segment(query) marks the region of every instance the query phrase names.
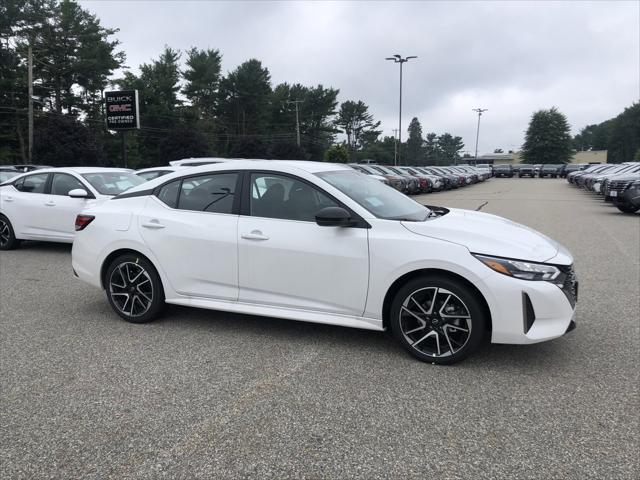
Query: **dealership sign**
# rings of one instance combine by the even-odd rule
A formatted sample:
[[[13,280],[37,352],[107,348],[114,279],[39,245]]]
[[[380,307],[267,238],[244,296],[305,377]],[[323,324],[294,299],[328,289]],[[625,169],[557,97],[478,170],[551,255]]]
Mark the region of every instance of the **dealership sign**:
[[[138,90],[130,90],[128,91],[115,91],[105,92],[106,110],[106,118],[107,128],[113,130],[135,129],[140,128],[138,101]]]

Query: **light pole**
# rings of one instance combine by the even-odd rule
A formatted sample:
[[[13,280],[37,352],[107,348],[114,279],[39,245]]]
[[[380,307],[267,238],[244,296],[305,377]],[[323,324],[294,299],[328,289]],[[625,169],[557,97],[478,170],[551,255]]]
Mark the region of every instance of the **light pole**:
[[[477,134],[476,138],[475,153],[475,164],[477,164],[477,159],[479,134],[480,122],[481,117],[482,113],[488,110],[489,109],[477,108],[472,110],[478,113]]]
[[[416,56],[408,56],[403,58],[400,54],[396,54],[391,57],[387,57],[386,60],[390,60],[400,64],[399,101],[399,120],[398,137],[397,160],[395,163],[395,165],[401,164],[401,143],[402,121],[402,81],[403,63],[405,63],[412,59],[419,58]]]

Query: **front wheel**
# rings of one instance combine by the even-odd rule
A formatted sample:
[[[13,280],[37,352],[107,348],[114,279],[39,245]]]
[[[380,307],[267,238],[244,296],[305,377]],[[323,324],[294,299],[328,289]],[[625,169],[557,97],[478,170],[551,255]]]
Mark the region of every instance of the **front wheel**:
[[[4,215],[0,215],[0,250],[11,250],[16,248],[20,245],[20,240],[16,239],[14,231],[10,221]]]
[[[618,209],[618,210],[624,213],[634,213],[640,210],[640,207],[635,207],[628,205],[619,203],[615,205]]]
[[[476,350],[484,337],[487,319],[479,301],[474,292],[461,282],[450,278],[433,275],[428,275],[410,281],[397,292],[392,304],[389,324],[394,335],[408,352],[419,360],[435,364],[452,364],[464,359]]]
[[[115,259],[108,267],[106,275],[105,287],[108,300],[113,309],[124,319],[133,323],[145,323],[156,319],[161,313],[165,306],[164,292],[160,278],[154,266],[145,258],[140,255],[132,254],[124,254]]]

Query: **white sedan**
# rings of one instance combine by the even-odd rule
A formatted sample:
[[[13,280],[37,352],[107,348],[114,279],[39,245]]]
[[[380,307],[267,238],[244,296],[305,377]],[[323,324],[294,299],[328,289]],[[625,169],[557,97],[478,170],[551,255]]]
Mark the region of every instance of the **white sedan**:
[[[79,278],[105,291],[111,307],[125,320],[138,323],[151,321],[160,315],[165,303],[375,330],[391,329],[404,348],[420,360],[436,363],[453,363],[472,353],[488,333],[495,343],[529,344],[559,337],[572,329],[577,290],[571,254],[555,241],[527,227],[493,215],[472,211],[437,208],[432,210],[369,177],[344,166],[300,161],[236,161],[181,170],[138,186],[80,214],[76,222],[77,233],[72,252],[73,271]]]
[[[84,167],[40,169],[17,176],[0,185],[0,250],[7,250],[17,247],[21,240],[37,240],[72,243],[75,235],[75,221],[77,214],[85,208],[98,204],[134,186],[145,182],[128,169]]]

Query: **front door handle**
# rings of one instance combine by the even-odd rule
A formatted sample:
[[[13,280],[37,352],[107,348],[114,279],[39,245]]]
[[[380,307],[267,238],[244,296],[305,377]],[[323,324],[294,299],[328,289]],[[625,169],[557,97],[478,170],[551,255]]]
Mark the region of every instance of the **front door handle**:
[[[141,226],[145,228],[152,229],[160,229],[165,228],[165,225],[160,224],[158,220],[154,219],[146,223],[142,223]]]
[[[53,201],[49,201],[44,204],[47,206],[55,206],[55,203]]]
[[[14,201],[13,197],[8,196],[7,198],[6,196],[4,200],[7,202],[12,202]]]
[[[241,235],[241,238],[249,240],[268,240],[269,238],[268,236],[264,235],[261,231],[257,230],[254,230],[250,233]]]

